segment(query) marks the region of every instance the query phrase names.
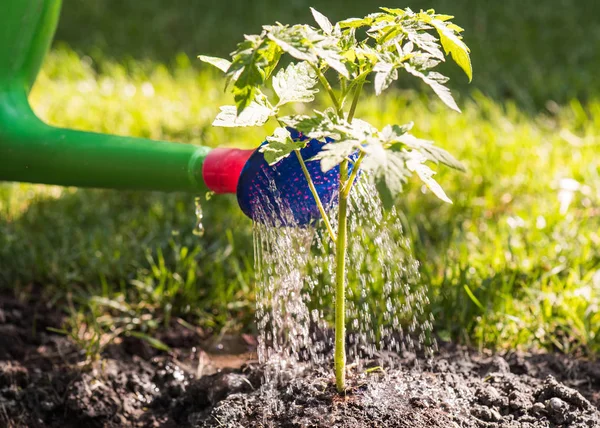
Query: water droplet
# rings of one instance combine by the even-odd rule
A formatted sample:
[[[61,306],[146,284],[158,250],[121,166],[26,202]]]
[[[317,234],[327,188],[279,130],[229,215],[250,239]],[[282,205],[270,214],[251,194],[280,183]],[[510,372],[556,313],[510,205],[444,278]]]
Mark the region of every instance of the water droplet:
[[[435,343],[432,339],[433,317],[428,311],[427,287],[419,281],[418,264],[412,256],[410,243],[403,232],[399,214],[395,210],[385,211],[373,185],[360,180],[352,192],[348,233],[350,237],[347,264],[348,291],[347,295],[348,361],[360,362],[362,358],[370,357],[382,350],[395,351],[403,349],[435,349]],[[322,225],[298,228],[288,227],[273,227],[257,222],[253,228],[257,297],[256,317],[259,330],[258,358],[265,366],[265,383],[276,384],[286,369],[285,377],[290,375],[289,370],[302,370],[301,360],[316,364],[329,363],[333,357],[333,343],[332,326],[335,268],[334,247]],[[274,198],[265,198],[265,203],[259,206],[265,216],[273,209]],[[330,219],[335,220],[337,216],[335,206],[330,210]],[[285,216],[286,210],[283,204],[275,210]],[[334,220],[332,227],[337,230]]]
[[[195,201],[195,209],[196,221],[196,225],[193,232],[194,235],[201,237],[204,235],[204,227],[202,222],[203,218],[203,212],[201,204],[201,198],[196,196]]]

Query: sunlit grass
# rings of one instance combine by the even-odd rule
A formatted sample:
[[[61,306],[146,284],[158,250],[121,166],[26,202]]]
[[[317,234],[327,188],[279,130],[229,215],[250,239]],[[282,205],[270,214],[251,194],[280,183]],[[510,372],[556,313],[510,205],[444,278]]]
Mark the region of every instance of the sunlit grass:
[[[455,153],[468,167],[466,175],[442,170],[438,178],[455,204],[446,206],[414,184],[400,205],[421,266],[423,280],[431,284],[432,307],[439,334],[480,346],[514,347],[518,345],[588,351],[600,350],[598,303],[600,299],[600,148],[600,101],[572,101],[563,105],[552,103],[538,113],[523,111],[512,101],[500,103],[475,92],[462,100],[463,115],[448,111],[429,94],[398,90],[382,98],[369,97],[357,114],[377,124],[415,122],[415,135],[433,140]],[[193,195],[81,190],[26,184],[0,184],[0,286],[26,293],[32,285],[42,288],[49,303],[63,302],[71,294],[91,325],[107,313],[129,328],[147,332],[178,317],[207,328],[249,328],[253,308],[253,279],[251,223],[240,212],[233,197],[223,196],[204,202],[206,236],[199,238],[191,234],[195,223]],[[35,111],[45,120],[57,126],[210,145],[257,146],[264,137],[260,130],[227,130],[210,127],[219,106],[230,101],[222,90],[224,81],[211,70],[190,67],[191,60],[181,54],[170,69],[156,63],[130,61],[126,68],[109,60],[98,65],[62,46],[50,54],[30,98]]]

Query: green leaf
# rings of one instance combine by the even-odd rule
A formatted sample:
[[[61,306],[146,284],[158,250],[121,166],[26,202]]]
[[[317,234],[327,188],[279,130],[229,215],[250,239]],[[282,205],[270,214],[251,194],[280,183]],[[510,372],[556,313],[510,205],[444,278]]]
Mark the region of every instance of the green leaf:
[[[284,125],[294,128],[310,138],[321,139],[332,136],[334,131],[331,129],[332,123],[328,110],[324,113],[316,111],[314,116],[299,115],[280,117],[279,120]],[[334,135],[334,137],[339,137],[339,135]]]
[[[406,11],[402,9],[396,8],[379,7],[381,8],[378,8],[395,16],[402,16],[406,15]]]
[[[292,140],[290,133],[286,128],[282,128],[280,127],[275,130],[273,135],[266,138],[268,144],[262,145],[259,149],[259,151],[264,154],[265,159],[269,165],[275,164],[284,158],[290,155],[294,150],[304,148],[306,144],[306,141]]]
[[[128,332],[129,335],[143,340],[153,347],[161,351],[168,352],[170,351],[170,347],[161,341],[147,334],[141,332],[133,331]]]
[[[485,311],[485,309],[484,307],[479,300],[474,294],[468,286],[467,284],[464,284],[464,289],[467,294],[469,297],[473,302],[480,310]]]
[[[379,135],[381,142],[384,146],[392,143],[399,142],[403,135],[410,131],[413,128],[414,124],[413,122],[408,122],[410,123],[401,126],[399,125],[388,125],[383,128]]]
[[[309,138],[317,139],[321,140],[327,137],[337,140],[341,139],[342,135],[334,129],[335,124],[339,119],[333,109],[329,108],[323,112],[315,111],[313,116],[299,115],[283,117],[279,118],[280,122],[301,132]]]
[[[336,40],[332,38],[330,39],[319,43],[315,45],[315,51],[320,58],[330,67],[349,80],[350,76],[347,66],[348,59],[342,56]]]
[[[270,76],[279,61],[281,54],[281,49],[273,42],[263,36],[253,35],[249,36],[245,36],[245,41],[239,44],[237,50],[232,53],[233,62],[226,72],[230,79],[235,79],[233,93],[239,115],[256,97],[258,88],[263,85]]]
[[[435,145],[430,141],[420,139],[410,134],[406,133],[397,138],[397,140],[406,146],[421,153],[427,160],[437,163],[441,163],[452,168],[462,171],[466,171],[464,165],[461,163],[445,150]]]
[[[370,25],[372,24],[373,20],[372,18],[367,17],[365,18],[351,18],[338,22],[338,24],[342,29],[349,28],[357,28]]]
[[[69,335],[69,332],[65,329],[64,328],[60,329],[52,327],[46,327],[46,330],[55,333],[65,335]]]
[[[370,171],[381,199],[386,208],[390,208],[395,202],[399,194],[402,193],[404,187],[411,175],[406,165],[406,154],[403,152],[396,152],[384,149],[382,145],[376,144],[368,145],[368,152],[362,164],[362,168],[366,171]]]
[[[273,88],[279,99],[277,106],[292,102],[309,102],[314,100],[314,94],[319,91],[316,89],[311,89],[317,84],[318,80],[315,72],[309,64],[305,62],[295,64],[291,64],[285,69],[280,70],[273,78]]]
[[[429,33],[425,32],[416,32],[410,31],[407,35],[408,39],[421,49],[429,54],[433,57],[442,61],[446,60],[444,54],[441,50],[437,39]]]
[[[279,118],[280,122],[296,129],[308,137],[321,140],[325,138],[331,138],[337,141],[348,140],[356,140],[362,143],[377,133],[377,129],[365,121],[359,119],[355,119],[349,124],[345,119],[339,118],[333,109],[328,109],[323,112],[315,111],[315,116],[290,116]]]
[[[240,114],[235,106],[224,106],[220,107],[220,112],[213,122],[212,126],[223,127],[236,127],[259,126],[263,125],[268,120],[270,116],[274,115],[275,111],[267,106],[260,104],[253,100]]]
[[[390,86],[393,81],[397,80],[398,76],[398,72],[396,67],[394,64],[386,62],[378,62],[372,70],[376,73],[374,81],[375,94],[378,96],[386,89]]]
[[[444,22],[438,19],[433,19],[429,22],[435,27],[439,34],[442,45],[447,54],[451,54],[453,59],[463,70],[471,82],[472,78],[472,66],[469,54],[470,50],[455,32],[457,28],[452,28]]]
[[[409,171],[416,172],[419,177],[432,192],[440,199],[448,203],[453,203],[447,196],[439,184],[433,179],[433,175],[435,175],[435,171],[431,170],[428,166],[423,163],[427,160],[424,155],[417,151],[410,151],[408,154],[408,158],[406,161],[406,166]]]
[[[314,50],[313,43],[309,38],[309,34],[314,37],[314,34],[310,33],[306,25],[297,25],[291,26],[275,25],[273,26],[264,26],[268,38],[278,45],[281,49],[297,59],[314,63],[316,63],[318,58]]]
[[[319,12],[315,9],[311,7],[310,8],[311,12],[315,20],[321,29],[327,34],[332,34],[333,28],[333,26],[330,21],[326,16]]]
[[[338,165],[359,149],[360,149],[360,142],[356,140],[345,140],[329,143],[323,146],[320,152],[319,152],[308,161],[321,160],[321,171],[326,172]]]
[[[455,18],[453,17],[455,16],[451,15],[435,14],[435,19],[442,21],[447,21],[453,19]]]
[[[273,26],[264,26],[267,37],[276,43],[283,50],[295,58],[316,65],[319,58],[332,68],[345,77],[349,79],[349,72],[345,64],[347,60],[341,55],[341,51],[338,45],[339,39],[331,35],[327,35],[309,26],[305,25],[284,26],[280,24]]]
[[[430,86],[442,101],[449,107],[457,112],[461,112],[449,89],[443,85],[448,79],[439,73],[435,72],[428,72],[424,73],[420,71],[408,64],[403,64],[406,71],[415,76],[420,78],[423,82]]]
[[[372,66],[376,64],[379,60],[379,56],[377,51],[373,48],[365,43],[360,43],[356,49],[355,47],[355,53],[361,65],[368,65]]]
[[[224,72],[228,72],[227,71],[231,65],[231,62],[225,59],[220,58],[216,57],[201,55],[197,57],[202,61],[214,66]]]

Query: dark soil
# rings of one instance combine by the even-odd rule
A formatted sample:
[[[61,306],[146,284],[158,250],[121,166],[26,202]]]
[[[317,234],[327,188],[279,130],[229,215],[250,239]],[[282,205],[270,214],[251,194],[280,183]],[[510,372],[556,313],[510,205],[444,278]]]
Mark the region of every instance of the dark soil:
[[[285,381],[277,388],[261,387],[262,372],[252,358],[253,339],[247,336],[205,339],[200,332],[187,330],[178,324],[158,337],[173,349],[168,353],[157,351],[139,339],[124,338],[105,350],[100,361],[85,365],[85,355],[66,337],[48,331],[48,327],[61,328],[62,318],[59,314],[10,298],[0,297],[0,427],[119,427],[123,426],[202,427],[589,427],[600,427],[600,364],[557,354],[509,353],[500,357],[480,354],[447,343],[432,361],[420,363],[414,355],[384,356],[394,362],[394,368],[372,361],[370,370],[354,369],[349,381],[351,387],[344,398],[335,393],[330,368],[313,368]]]

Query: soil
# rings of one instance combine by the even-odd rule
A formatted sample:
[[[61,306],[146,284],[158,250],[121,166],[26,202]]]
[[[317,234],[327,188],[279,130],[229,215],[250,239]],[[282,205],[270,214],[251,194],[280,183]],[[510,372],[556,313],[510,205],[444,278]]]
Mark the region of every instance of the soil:
[[[349,376],[350,387],[344,397],[335,393],[330,367],[306,368],[303,373],[281,380],[279,386],[261,386],[263,375],[253,352],[255,342],[251,336],[204,337],[201,331],[191,331],[176,323],[157,337],[171,347],[171,352],[159,352],[140,339],[126,337],[107,347],[99,361],[85,364],[85,354],[66,337],[47,330],[62,327],[62,316],[38,303],[25,304],[12,298],[0,296],[0,427],[349,427],[482,427],[600,427],[600,363],[557,354],[511,352],[501,355],[481,354],[460,346],[444,343],[435,359],[423,361],[413,355],[380,355],[382,359],[393,362],[393,367],[376,359],[360,370],[352,369]]]

